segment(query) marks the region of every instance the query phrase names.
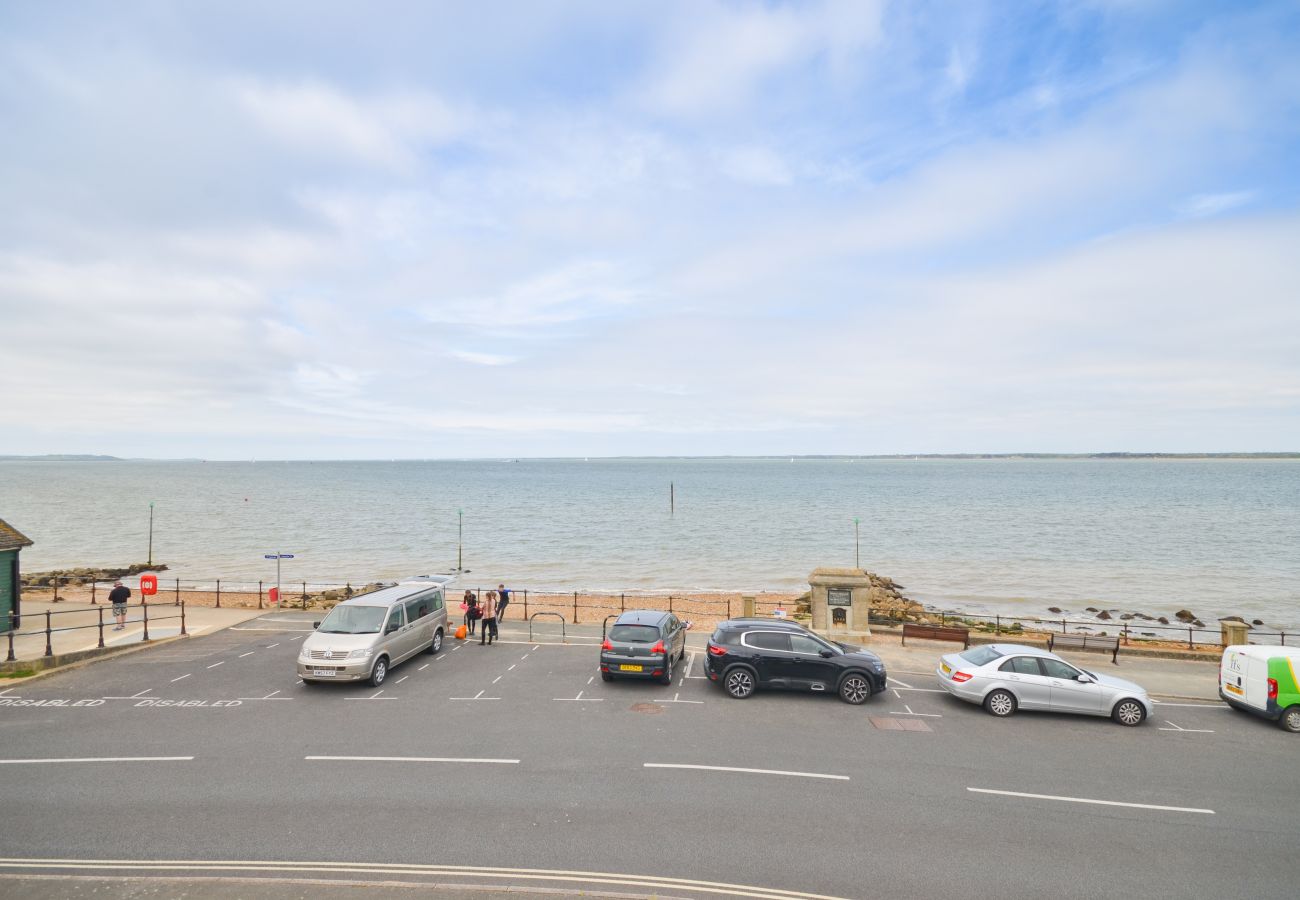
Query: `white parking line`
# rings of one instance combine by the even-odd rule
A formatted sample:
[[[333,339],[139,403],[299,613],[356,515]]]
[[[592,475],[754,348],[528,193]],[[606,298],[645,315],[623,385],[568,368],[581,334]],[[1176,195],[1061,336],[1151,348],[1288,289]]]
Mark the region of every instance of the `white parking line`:
[[[512,664],[507,670],[507,671],[511,671],[515,668],[517,664]]]
[[[279,646],[279,642],[278,642],[267,646],[265,649],[272,649]]]
[[[225,662],[224,660],[216,663],[207,667],[209,669],[211,669],[221,665]]]
[[[252,655],[256,651],[250,651],[241,655],[237,658],[243,658],[247,656]]]
[[[1134,808],[1176,812],[1183,812],[1203,814],[1215,814],[1214,810],[1199,808],[1189,808],[1081,798],[986,789],[967,787],[968,792],[1034,799]]]
[[[497,676],[492,682],[492,684],[495,684],[500,681],[503,676]]]
[[[527,659],[529,654],[525,654],[521,657],[521,661],[525,659]]]
[[[191,672],[186,674],[170,680],[169,684],[170,683],[174,683],[177,681],[190,677]]]
[[[291,700],[294,698],[284,697],[275,697],[281,691],[277,690],[270,694],[260,697],[240,697],[239,700],[256,701],[270,700],[285,701]]]
[[[404,676],[396,681],[395,684],[399,684],[401,683],[408,678],[409,678],[409,675],[404,675]]]
[[[426,663],[417,670],[418,671],[423,671],[429,667],[430,663]]]
[[[1227,710],[1230,708],[1225,704],[1216,704],[1212,702],[1198,703],[1182,703],[1153,700],[1153,704],[1164,706],[1191,708],[1214,710]]]
[[[1196,729],[1188,729],[1180,727],[1171,721],[1165,720],[1167,725],[1172,726],[1168,728],[1161,727],[1157,730],[1164,731],[1172,731],[1190,733],[1216,733],[1212,730]]]
[[[887,676],[887,681],[892,681],[904,688],[912,689],[912,686],[892,676]]]
[[[54,763],[87,763],[110,762],[143,762],[166,761],[192,761],[194,756],[162,756],[160,757],[122,757],[100,758],[44,758],[22,759],[0,759],[0,764],[31,764]]]
[[[102,698],[106,700],[111,699],[138,699],[143,697],[153,689],[149,688],[128,697],[124,696],[106,696]]]
[[[706,701],[684,700],[679,700],[680,693],[675,693],[674,698],[669,701],[659,701],[662,702],[682,703],[695,704],[702,704]]]
[[[703,675],[691,675],[690,673],[694,666],[697,653],[692,651],[689,656],[685,669],[686,673],[684,677],[687,679],[703,680],[707,680],[707,677]]]
[[[644,768],[686,769],[699,770],[778,775],[834,780],[851,780],[849,776],[842,775],[766,769],[731,767],[702,765],[643,763]]]
[[[520,764],[520,759],[474,758],[407,757],[369,756],[305,756],[304,760],[327,761],[364,761],[387,762],[433,762],[456,763]]]
[[[482,696],[485,692],[485,690],[481,690],[478,694],[473,697],[451,697],[450,700],[461,701],[492,700],[499,700],[499,697],[486,697]]]
[[[594,675],[590,677],[589,678],[587,684],[590,685],[594,680]]]
[[[540,647],[540,645],[535,645],[531,648],[533,652],[534,651],[538,650]]]
[[[945,690],[937,688],[924,688],[905,687],[901,688],[896,688],[892,690],[905,690],[914,692],[937,693],[946,693]]]
[[[374,694],[368,697],[345,697],[344,700],[359,700],[363,701],[372,700],[394,700],[399,699],[394,697],[383,697],[379,696],[383,693],[383,688]]]
[[[568,701],[572,702],[576,701],[591,702],[603,702],[603,698],[583,698],[583,691],[580,691],[576,698],[553,698],[553,700],[560,701]]]
[[[911,710],[909,705],[904,704],[904,708],[907,712],[890,711],[890,715],[906,715],[920,717],[944,717],[940,714],[930,714],[916,713]]]

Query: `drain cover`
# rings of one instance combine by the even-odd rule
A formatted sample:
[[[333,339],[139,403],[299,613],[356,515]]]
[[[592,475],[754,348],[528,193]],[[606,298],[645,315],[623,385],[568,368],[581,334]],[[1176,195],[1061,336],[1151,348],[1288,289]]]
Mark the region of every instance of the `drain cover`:
[[[647,714],[658,714],[664,712],[664,707],[660,704],[649,702],[639,702],[634,704],[630,707],[630,711]]]

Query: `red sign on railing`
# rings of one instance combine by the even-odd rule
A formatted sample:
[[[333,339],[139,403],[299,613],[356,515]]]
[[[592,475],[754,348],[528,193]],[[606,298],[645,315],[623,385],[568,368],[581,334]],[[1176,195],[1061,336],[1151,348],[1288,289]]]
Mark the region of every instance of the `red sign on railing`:
[[[279,592],[278,588],[273,587],[269,589],[269,602],[272,604],[277,604],[279,597]]]
[[[141,575],[139,584],[140,592],[143,596],[149,596],[156,595],[158,590],[158,585],[157,576],[152,574]]]

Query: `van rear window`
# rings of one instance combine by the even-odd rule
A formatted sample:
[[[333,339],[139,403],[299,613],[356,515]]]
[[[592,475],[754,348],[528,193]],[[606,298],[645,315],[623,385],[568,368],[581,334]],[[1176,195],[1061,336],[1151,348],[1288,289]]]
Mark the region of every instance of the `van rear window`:
[[[659,639],[659,630],[656,626],[643,625],[615,624],[609,631],[609,640],[625,643],[653,643]]]

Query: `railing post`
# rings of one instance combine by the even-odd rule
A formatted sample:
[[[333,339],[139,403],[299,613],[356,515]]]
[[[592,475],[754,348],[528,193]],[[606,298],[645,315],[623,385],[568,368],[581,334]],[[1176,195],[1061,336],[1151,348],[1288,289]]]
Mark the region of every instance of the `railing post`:
[[[1128,622],[1123,623],[1123,638],[1124,644],[1126,647],[1129,643],[1129,629]]]
[[[625,593],[620,593],[620,612],[625,612]]]
[[[576,625],[578,622],[578,593],[576,590],[574,593],[573,620]]]
[[[1061,633],[1066,633],[1066,620],[1062,617],[1061,624]]]
[[[96,578],[92,574],[92,597],[91,601],[92,605],[97,605],[96,591],[97,587],[97,582]]]
[[[670,614],[673,612],[673,608],[672,604],[673,596],[670,592],[668,599],[668,610]]]
[[[1188,646],[1189,650],[1194,649],[1193,634],[1193,628],[1189,625],[1188,632]]]
[[[16,660],[13,641],[14,637],[14,630],[13,613],[9,611],[8,616],[9,620],[8,641],[8,651],[6,661],[12,662]]]
[[[104,648],[105,646],[103,631],[103,615],[104,611],[101,607],[98,611],[98,648]]]
[[[262,580],[259,580],[258,599],[258,608],[259,610],[263,609],[263,584]]]
[[[44,655],[47,657],[53,656],[51,640],[52,636],[51,629],[51,614],[48,609],[45,613],[46,623],[46,632],[47,644]]]
[[[941,610],[941,626],[946,626],[946,613]]]
[[[149,641],[148,626],[148,620],[147,603],[142,601],[141,605],[143,616],[143,634],[142,641],[146,642]]]
[[[302,605],[301,607],[305,612],[307,600],[306,583],[305,580],[302,584],[302,599],[301,597]]]
[[[187,636],[185,612],[185,605],[182,601],[181,608],[181,627],[180,632],[181,636]]]
[[[529,618],[528,617],[528,593],[527,589],[523,589],[523,603],[524,605],[523,610],[525,619]]]
[[[215,608],[221,608],[221,583],[219,577],[216,581],[216,595]]]
[[[180,599],[180,594],[179,577],[175,581],[175,600],[174,605],[179,606],[181,602]]]
[[[995,615],[995,634],[1000,635],[1000,615]]]
[[[59,575],[56,573],[53,577],[53,602],[56,603],[61,602],[58,591],[59,579]]]

